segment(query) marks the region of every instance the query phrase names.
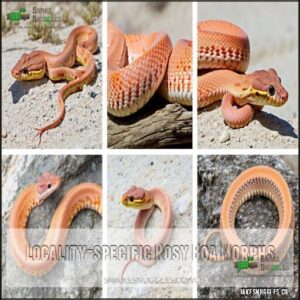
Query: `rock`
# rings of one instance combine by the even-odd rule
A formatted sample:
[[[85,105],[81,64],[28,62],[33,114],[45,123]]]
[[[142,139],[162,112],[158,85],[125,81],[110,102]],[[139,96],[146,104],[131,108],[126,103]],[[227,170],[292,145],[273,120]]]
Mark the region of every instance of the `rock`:
[[[8,135],[7,132],[3,132],[2,134],[2,138],[7,138]]]
[[[89,97],[95,98],[97,95],[97,93],[93,91],[90,91],[88,94],[91,96]]]
[[[26,186],[36,181],[37,177],[47,170],[59,175],[63,179],[60,189],[55,192],[49,201],[45,201],[41,206],[32,211],[29,218],[28,227],[35,228],[48,228],[52,218],[55,209],[65,193],[73,186],[86,181],[93,182],[102,183],[102,160],[101,156],[85,155],[52,155],[28,155],[12,156],[8,155],[3,157],[2,170],[2,222],[2,279],[7,282],[11,276],[24,279],[21,273],[13,273],[16,272],[21,272],[17,267],[10,270],[8,276],[7,266],[9,265],[7,261],[8,254],[6,253],[7,245],[7,223],[10,212],[10,208],[21,190]],[[89,299],[91,290],[92,289],[80,287],[69,289],[60,288],[59,285],[54,288],[46,288],[18,287],[10,288],[8,283],[2,291],[2,297],[9,298],[19,298],[17,297],[29,298],[37,294],[41,297],[60,298],[69,298],[73,295],[80,297],[85,290]],[[72,223],[72,228],[102,228],[102,218],[93,212],[86,210],[83,216],[75,219]],[[101,278],[101,270],[95,270],[97,277]]]
[[[198,159],[198,228],[218,228],[220,225],[220,219],[218,213],[228,188],[231,183],[241,172],[254,165],[267,165],[279,171],[286,181],[289,187],[293,200],[294,212],[298,211],[299,202],[298,185],[298,178],[289,166],[292,165],[287,159],[291,159],[297,167],[297,156],[283,156],[284,160],[277,156],[260,156],[244,155],[240,156],[220,155],[200,155]],[[277,228],[279,219],[277,209],[271,201],[267,201],[264,197],[257,196],[243,204],[239,210],[236,219],[236,227],[241,228]],[[226,293],[228,298],[240,298],[240,288],[222,288],[216,287],[202,288],[198,288],[198,296],[206,294],[206,298],[219,298]],[[295,231],[294,246],[294,257],[298,257],[299,247],[298,235]],[[204,275],[197,276],[200,281],[201,277],[212,278],[220,269],[216,271],[217,265],[211,269],[211,273],[207,273]],[[294,282],[298,282],[299,275],[297,265],[294,265]],[[299,215],[295,212],[295,224],[298,224]],[[289,289],[289,295],[294,295],[294,289]],[[215,180],[206,180],[210,177]],[[240,286],[244,286],[242,281]],[[299,263],[295,260],[295,264]],[[245,286],[247,280],[245,278]]]

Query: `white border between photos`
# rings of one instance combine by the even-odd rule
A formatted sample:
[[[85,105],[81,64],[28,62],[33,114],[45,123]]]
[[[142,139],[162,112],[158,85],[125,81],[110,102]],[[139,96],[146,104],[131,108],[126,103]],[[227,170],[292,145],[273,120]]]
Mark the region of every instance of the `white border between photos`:
[[[107,108],[106,104],[107,94],[107,63],[106,65],[107,57],[107,2],[102,2],[102,96],[102,149],[2,149],[2,155],[102,155],[102,177],[103,199],[107,199],[107,169],[108,155],[187,155],[191,156],[193,163],[192,169],[193,199],[192,212],[193,218],[192,222],[193,230],[193,244],[197,245],[197,161],[198,155],[291,155],[298,155],[298,149],[197,149],[198,145],[197,136],[198,138],[197,121],[197,24],[198,20],[197,13],[197,2],[191,2],[192,6],[193,44],[193,74],[192,72],[193,83],[193,149],[107,149]],[[103,201],[102,227],[103,229],[103,244],[107,244],[107,202]],[[103,274],[102,279],[102,297],[107,299],[107,286],[104,279],[107,278],[107,263],[103,260],[102,265]],[[192,272],[193,278],[197,279],[197,262],[196,255],[194,255]],[[197,298],[197,282],[193,282],[192,293],[193,298]]]

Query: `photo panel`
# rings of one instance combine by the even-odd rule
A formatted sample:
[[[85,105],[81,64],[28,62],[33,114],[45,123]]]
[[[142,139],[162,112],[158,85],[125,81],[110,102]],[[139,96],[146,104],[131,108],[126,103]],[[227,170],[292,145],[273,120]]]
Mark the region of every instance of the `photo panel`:
[[[254,295],[267,297],[282,296],[295,297],[298,289],[298,264],[296,258],[299,254],[299,241],[297,232],[299,224],[298,155],[269,156],[261,155],[257,156],[249,155],[200,155],[198,159],[198,285],[197,297],[202,298],[221,298],[225,297],[242,299]]]
[[[34,149],[38,148],[53,149],[98,149],[102,147],[101,121],[102,117],[102,63],[101,54],[102,2],[1,2],[2,12],[2,149]]]
[[[187,298],[192,297],[192,261],[193,257],[192,216],[193,205],[192,198],[192,157],[188,155],[160,155],[109,155],[108,160],[108,177],[107,242],[111,250],[109,255],[105,258],[107,262],[107,297],[146,297],[161,298],[168,297],[173,298],[180,297]]]
[[[2,160],[2,238],[2,298],[17,298],[20,294],[24,297],[53,298],[79,297],[83,296],[100,298],[102,294],[102,258],[101,254],[102,240],[102,156],[73,155],[3,155]]]
[[[108,2],[108,21],[107,25],[108,43],[107,105],[108,115],[107,131],[108,135],[108,148],[192,148],[192,10],[192,2],[155,2],[151,3],[143,2],[128,2],[124,3]]]
[[[264,149],[298,149],[298,128],[299,90],[298,80],[298,2],[241,2],[237,3],[229,2],[200,2],[198,6],[198,115],[197,123],[198,127],[198,148],[205,149],[253,148]]]

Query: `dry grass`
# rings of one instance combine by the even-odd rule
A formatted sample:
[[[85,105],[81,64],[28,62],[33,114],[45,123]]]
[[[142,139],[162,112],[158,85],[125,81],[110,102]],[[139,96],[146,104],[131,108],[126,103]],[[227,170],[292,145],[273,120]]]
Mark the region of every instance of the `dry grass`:
[[[15,22],[9,21],[7,20],[5,15],[2,15],[2,19],[1,30],[4,35],[11,31],[12,30],[14,31],[17,26],[19,25],[19,22],[13,21]]]
[[[53,32],[53,23],[49,22],[30,22],[29,27],[27,31],[28,35],[31,40],[37,40],[42,39],[42,43],[46,43],[48,42],[54,44],[61,44],[62,42],[60,38],[59,39],[59,35]]]
[[[89,25],[93,24],[100,16],[102,12],[102,8],[101,3],[95,2],[90,2],[87,6],[86,10],[80,14],[85,23]]]
[[[75,22],[74,18],[71,17],[69,13],[69,11],[65,10],[64,10],[62,14],[62,22],[68,26],[70,26],[74,24]]]

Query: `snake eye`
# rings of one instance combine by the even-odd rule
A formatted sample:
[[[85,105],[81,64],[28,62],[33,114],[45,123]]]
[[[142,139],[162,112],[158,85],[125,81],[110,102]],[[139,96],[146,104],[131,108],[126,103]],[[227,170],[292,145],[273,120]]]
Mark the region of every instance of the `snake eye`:
[[[50,184],[48,184],[48,189],[50,189],[52,185]]]
[[[128,198],[131,203],[134,199],[134,198],[135,197],[131,196]]]
[[[270,85],[268,89],[268,93],[271,97],[272,96],[275,94],[275,89],[273,85]]]
[[[22,71],[24,74],[28,74],[28,68],[26,67],[25,66],[22,70]]]

